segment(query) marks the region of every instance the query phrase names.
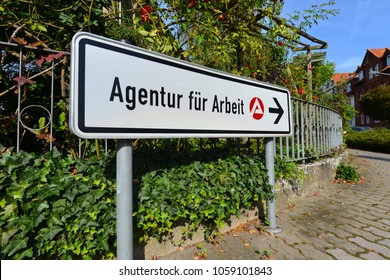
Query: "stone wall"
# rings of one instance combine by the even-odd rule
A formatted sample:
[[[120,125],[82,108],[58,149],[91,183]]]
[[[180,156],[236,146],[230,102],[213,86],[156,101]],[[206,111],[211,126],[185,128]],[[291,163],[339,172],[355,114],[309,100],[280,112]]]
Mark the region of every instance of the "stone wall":
[[[312,194],[320,189],[325,188],[327,185],[332,184],[336,174],[336,170],[339,163],[344,160],[347,154],[344,154],[339,156],[330,158],[322,159],[312,163],[306,164],[302,164],[298,167],[304,172],[304,178],[302,183],[283,181],[276,181],[276,206],[278,210],[286,207],[289,205],[297,203],[307,195]]]

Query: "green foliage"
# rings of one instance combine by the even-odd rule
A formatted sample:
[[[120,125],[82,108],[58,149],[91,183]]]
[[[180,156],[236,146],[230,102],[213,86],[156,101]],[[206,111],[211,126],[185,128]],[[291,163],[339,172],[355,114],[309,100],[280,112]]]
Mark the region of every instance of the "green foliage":
[[[102,9],[109,6],[110,1],[106,0],[80,0],[74,1],[68,0],[56,1],[50,0],[48,1],[2,1],[0,4],[0,40],[5,41],[10,41],[21,40],[33,45],[37,43],[53,49],[64,50],[68,50],[72,36],[78,31],[86,31],[98,34],[104,34],[104,24],[106,20]]]
[[[276,156],[275,161],[274,170],[276,179],[281,179],[286,180],[294,184],[303,182],[304,177],[304,171],[299,169],[296,163],[291,161],[286,161]]]
[[[0,41],[15,42],[24,46],[40,47],[68,51],[71,39],[77,31],[86,31],[115,39],[127,39],[135,45],[217,69],[289,87],[292,93],[296,94],[298,88],[307,84],[307,79],[300,72],[289,74],[286,68],[288,50],[300,37],[300,32],[294,26],[305,28],[338,12],[331,8],[335,1],[329,1],[321,5],[313,5],[308,9],[287,19],[281,18],[281,13],[284,5],[283,1],[254,0],[248,1],[180,1],[174,0],[152,1],[121,1],[122,9],[119,13],[119,1],[97,0],[51,1],[1,1],[0,6]],[[75,141],[70,134],[67,121],[67,105],[68,87],[66,83],[69,58],[65,55],[45,54],[24,50],[24,64],[41,62],[46,58],[42,68],[35,68],[39,73],[23,70],[23,79],[33,84],[26,83],[22,88],[21,106],[38,103],[50,108],[49,96],[51,77],[46,71],[54,57],[56,64],[63,64],[55,69],[54,105],[54,135],[49,135],[49,130],[36,135],[27,132],[21,141],[23,148],[29,147],[36,152],[42,146],[48,146],[50,136],[55,138],[56,146],[62,150],[70,150],[76,156]],[[8,47],[6,55],[1,57],[0,86],[1,107],[0,128],[4,130],[2,144],[6,146],[16,146],[15,138],[17,95],[12,94],[18,85],[1,69],[11,63],[18,63],[19,52]],[[317,77],[325,78],[323,68],[313,69],[314,85]],[[43,116],[33,116],[39,120]]]
[[[382,129],[375,129],[359,132],[348,132],[345,138],[345,142],[349,148],[352,148],[377,152],[390,153],[390,129],[380,128]]]
[[[357,169],[350,165],[342,162],[342,163],[339,164],[337,168],[336,173],[335,179],[349,181],[354,182],[359,181],[361,177],[360,176],[357,170]]]
[[[0,213],[1,259],[109,259],[114,258],[116,234],[115,227],[116,216],[114,170],[113,155],[74,160],[71,156],[63,156],[55,149],[51,152],[40,154],[21,152],[17,154],[3,148],[0,160]],[[200,145],[205,148],[211,146],[202,152],[171,152],[183,142],[164,141],[155,143],[145,142],[135,150],[136,166],[143,166],[134,170],[135,197],[134,212],[137,221],[135,235],[143,242],[154,236],[160,240],[169,238],[173,227],[184,226],[183,239],[191,236],[198,227],[205,226],[207,238],[217,234],[219,228],[229,221],[231,215],[240,215],[242,209],[249,209],[271,196],[271,191],[266,170],[261,157],[248,155],[234,156],[227,151],[216,147],[213,140],[188,139],[186,145],[188,150]],[[275,170],[276,178],[283,178],[289,180],[300,180],[300,173],[294,163],[289,163],[276,159]],[[154,151],[143,153],[143,148],[152,147]]]
[[[139,203],[136,215],[139,227],[143,233],[141,240],[147,240],[151,235],[159,240],[169,235],[173,227],[186,224],[186,228],[183,232],[183,236],[192,235],[199,226],[205,225],[207,237],[213,236],[218,228],[224,225],[229,219],[231,215],[240,215],[240,210],[251,208],[254,204],[267,198],[271,193],[271,188],[268,182],[266,170],[261,160],[248,156],[242,155],[205,163],[197,161],[189,165],[168,169],[162,169],[150,172],[143,176],[139,196]]]
[[[115,211],[115,185],[108,173],[110,160],[104,159],[73,160],[69,157],[64,157],[55,149],[51,152],[39,155],[23,152],[16,154],[8,151],[2,152],[0,160],[0,213],[1,259],[97,259],[114,257],[116,236],[115,227],[116,216]]]
[[[349,121],[353,119],[355,116],[355,108],[350,103],[347,96],[346,96],[344,92],[338,92],[340,93],[330,94],[324,94],[320,97],[319,102],[321,104],[328,107],[333,109],[339,113],[341,115],[344,128],[349,126]]]
[[[367,115],[376,120],[387,120],[390,122],[390,85],[380,85],[380,86],[370,91],[366,94],[363,97],[359,102],[361,112]]]

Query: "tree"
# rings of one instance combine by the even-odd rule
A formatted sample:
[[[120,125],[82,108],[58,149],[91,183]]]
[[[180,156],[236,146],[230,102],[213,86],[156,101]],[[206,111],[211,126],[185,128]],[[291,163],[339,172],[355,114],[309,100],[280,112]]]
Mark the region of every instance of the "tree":
[[[111,22],[112,28],[108,32],[110,36],[120,40],[125,35],[133,44],[213,68],[273,83],[283,85],[288,51],[296,45],[302,35],[307,35],[304,29],[319,21],[337,13],[337,9],[329,9],[336,1],[329,1],[321,5],[313,5],[311,9],[297,13],[288,19],[280,17],[285,2],[281,0],[223,0],[219,1],[211,0],[194,0],[182,1],[174,0],[140,1],[125,1],[127,9],[122,12],[122,21]]]
[[[367,115],[376,120],[381,120],[390,122],[390,85],[380,85],[380,86],[370,91],[361,99],[359,103],[361,112]]]
[[[338,12],[330,7],[336,3],[331,0],[321,5],[312,5],[311,9],[296,13],[288,18],[282,18],[281,14],[284,4],[284,0],[120,0],[66,0],[62,1],[52,0],[30,0],[16,1],[2,0],[0,4],[0,41],[5,41],[25,46],[69,51],[71,39],[76,32],[85,31],[115,39],[126,39],[138,46],[220,70],[288,87],[294,95],[301,97],[294,89],[297,84],[286,85],[284,81],[295,74],[286,70],[288,65],[287,53],[300,43],[300,37],[304,36],[316,44],[320,42],[306,33],[306,28]],[[15,110],[16,95],[12,94],[15,88],[23,82],[23,94],[21,102],[25,104],[35,98],[43,102],[43,93],[47,91],[46,80],[32,85],[35,76],[44,77],[48,82],[51,74],[40,75],[27,69],[27,65],[38,65],[38,61],[42,61],[41,54],[36,53],[27,48],[22,57],[22,80],[14,80],[19,71],[19,51],[5,46],[0,55],[0,111],[0,127],[4,128],[3,122],[6,122],[6,129],[13,129],[17,114]],[[54,75],[61,78],[62,85],[55,102],[65,116],[67,112],[67,94],[65,70],[69,58],[64,56],[62,72]],[[38,66],[33,71],[44,72]],[[302,78],[295,81],[302,82]]]

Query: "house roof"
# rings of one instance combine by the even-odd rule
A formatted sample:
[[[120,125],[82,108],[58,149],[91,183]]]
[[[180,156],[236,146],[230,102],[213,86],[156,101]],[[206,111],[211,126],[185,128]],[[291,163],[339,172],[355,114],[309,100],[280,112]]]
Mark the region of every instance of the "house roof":
[[[362,61],[362,64],[357,66],[355,73],[359,72],[359,71],[366,63],[366,59],[369,53],[373,55],[379,59],[381,59],[385,54],[390,52],[390,48],[386,47],[384,48],[368,49],[367,48],[366,53]]]
[[[340,86],[352,80],[353,79],[358,77],[358,74],[354,72],[348,72],[346,73],[337,73],[333,74],[332,78],[331,79],[333,82],[335,86]]]
[[[350,79],[350,78],[353,73],[335,73],[334,75],[333,73],[332,79],[335,85],[339,85],[345,82]]]
[[[378,58],[379,58],[383,57],[387,50],[390,50],[390,48],[380,48],[376,49],[369,49],[366,51],[370,52]]]

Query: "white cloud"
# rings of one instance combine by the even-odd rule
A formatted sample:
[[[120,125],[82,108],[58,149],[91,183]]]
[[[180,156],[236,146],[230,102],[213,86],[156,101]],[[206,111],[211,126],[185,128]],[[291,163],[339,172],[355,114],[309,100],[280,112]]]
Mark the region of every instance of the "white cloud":
[[[361,64],[363,57],[352,57],[342,60],[341,61],[341,62],[336,64],[336,72],[352,72],[356,70],[357,66],[358,66]]]

